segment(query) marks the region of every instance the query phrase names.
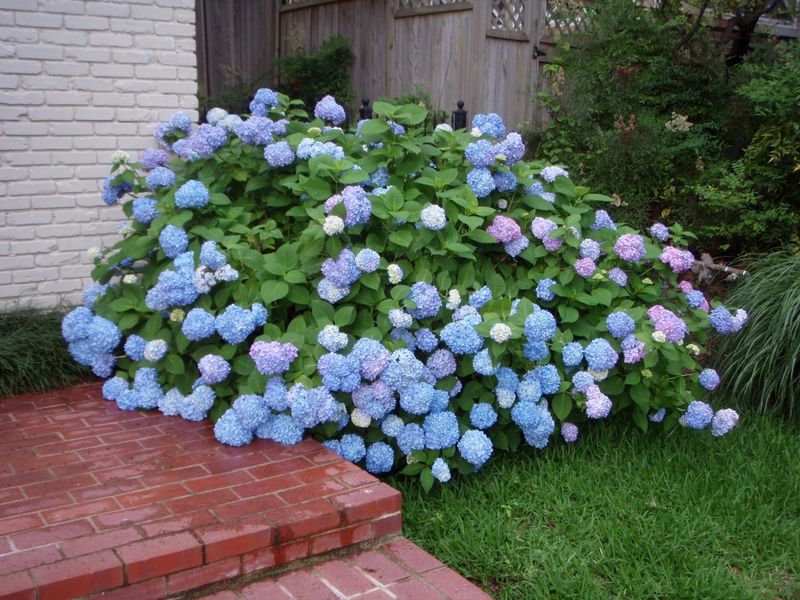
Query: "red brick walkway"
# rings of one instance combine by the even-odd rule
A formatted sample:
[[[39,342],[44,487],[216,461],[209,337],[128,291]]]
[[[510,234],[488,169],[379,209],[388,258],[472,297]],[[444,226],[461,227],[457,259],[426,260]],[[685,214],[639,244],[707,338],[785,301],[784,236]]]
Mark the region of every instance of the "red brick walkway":
[[[100,398],[97,385],[87,385],[47,394],[0,399],[0,598],[65,598],[81,596],[121,587],[125,596],[140,599],[157,598],[400,532],[400,493],[310,439],[289,448],[262,440],[244,448],[224,447],[215,441],[209,422],[194,423],[155,412],[124,412]]]

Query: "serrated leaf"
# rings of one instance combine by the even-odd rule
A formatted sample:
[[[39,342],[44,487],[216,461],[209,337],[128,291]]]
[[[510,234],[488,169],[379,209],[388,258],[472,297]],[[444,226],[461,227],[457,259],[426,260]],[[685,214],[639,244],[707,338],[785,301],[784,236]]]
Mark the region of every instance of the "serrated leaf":
[[[285,297],[289,291],[289,286],[285,281],[266,281],[261,287],[260,291],[261,299],[264,303],[269,305],[278,300]]]

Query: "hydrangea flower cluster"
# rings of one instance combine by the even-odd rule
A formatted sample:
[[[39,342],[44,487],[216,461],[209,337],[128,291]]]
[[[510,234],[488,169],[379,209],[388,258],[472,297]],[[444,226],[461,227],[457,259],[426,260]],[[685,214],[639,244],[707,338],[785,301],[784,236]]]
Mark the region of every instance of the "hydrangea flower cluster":
[[[237,447],[262,438],[293,445],[309,434],[324,441],[327,448],[379,475],[400,468],[429,485],[481,468],[494,453],[525,443],[540,450],[553,443],[576,443],[582,427],[615,414],[633,414],[638,427],[679,424],[721,437],[738,424],[736,411],[714,409],[697,398],[721,385],[716,371],[698,366],[702,328],[730,335],[746,325],[746,313],[711,305],[703,293],[675,277],[693,264],[692,254],[669,243],[669,228],[657,222],[644,237],[593,206],[597,198],[570,192],[567,169],[524,162],[525,143],[494,114],[474,116],[471,132],[453,132],[441,126],[422,142],[422,107],[388,107],[379,122],[362,121],[353,133],[336,127],[347,119],[344,109],[330,96],[316,104],[311,122],[283,95],[261,88],[244,118],[213,108],[199,127],[181,113],[155,129],[160,148],[141,153],[140,164],[118,156],[103,195],[109,204],[131,194],[123,208],[133,220],[119,245],[94,253],[96,283],[84,291],[84,305],[64,317],[63,334],[75,359],[106,379],[103,395],[124,410],[149,409],[195,421],[213,417],[218,441]],[[651,393],[654,380],[665,386],[680,377],[681,392],[662,397]],[[689,377],[686,364],[698,367]]]

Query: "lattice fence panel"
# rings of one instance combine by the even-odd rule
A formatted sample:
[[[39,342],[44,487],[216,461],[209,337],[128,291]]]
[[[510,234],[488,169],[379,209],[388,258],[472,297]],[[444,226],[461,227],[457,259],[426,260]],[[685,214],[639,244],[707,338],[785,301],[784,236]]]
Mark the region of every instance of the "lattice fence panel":
[[[586,4],[578,0],[547,0],[547,5],[545,21],[545,38],[551,39],[557,34],[563,37],[568,37],[575,33],[584,31],[586,28]]]
[[[524,13],[525,4],[524,0],[492,0],[491,18],[490,29],[500,31],[525,32]]]

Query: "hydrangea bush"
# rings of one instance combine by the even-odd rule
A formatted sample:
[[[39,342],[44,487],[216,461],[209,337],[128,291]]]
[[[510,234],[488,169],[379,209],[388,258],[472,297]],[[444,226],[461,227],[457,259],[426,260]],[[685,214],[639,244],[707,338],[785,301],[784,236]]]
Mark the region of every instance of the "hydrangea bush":
[[[733,429],[739,416],[730,409],[715,411],[699,397],[719,384],[717,373],[699,366],[710,330],[730,335],[743,327],[747,314],[714,305],[680,276],[692,267],[693,255],[680,247],[689,235],[678,226],[655,225],[643,234],[614,221],[603,208],[611,199],[574,185],[563,167],[523,161],[524,143],[496,114],[474,116],[472,131],[453,131],[441,124],[431,136],[421,132],[426,113],[420,106],[375,103],[378,118],[360,122],[352,132],[340,128],[346,112],[328,96],[308,116],[301,104],[264,88],[258,91],[246,119],[214,108],[198,128],[181,112],[155,129],[160,148],[144,150],[137,163],[118,152],[102,195],[107,205],[121,202],[131,221],[120,226],[124,237],[111,248],[93,249],[95,283],[84,292],[85,304],[65,316],[62,330],[74,358],[105,379],[103,395],[124,410],[149,409],[194,421],[211,418],[218,441],[239,447],[259,437],[293,445],[308,433],[345,458],[379,474],[395,470],[420,478],[424,487],[479,469],[498,450],[514,450],[524,443],[542,449],[559,437],[574,443],[585,424],[620,413],[640,427],[707,429],[716,437]]]

